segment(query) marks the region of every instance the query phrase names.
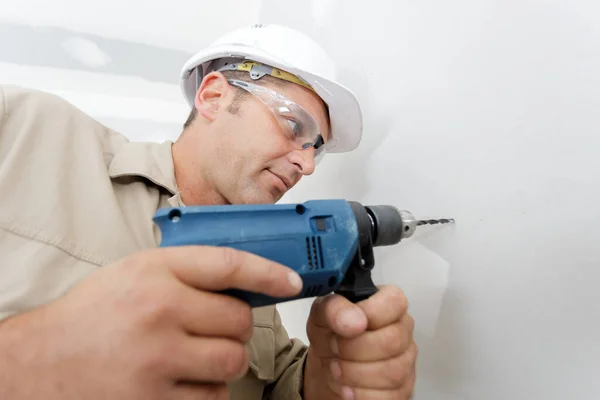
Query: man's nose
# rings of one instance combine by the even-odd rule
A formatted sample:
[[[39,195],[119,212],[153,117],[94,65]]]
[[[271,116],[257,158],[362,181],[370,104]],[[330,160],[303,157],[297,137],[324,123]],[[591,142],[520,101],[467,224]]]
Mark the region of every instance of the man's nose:
[[[294,150],[291,154],[290,161],[298,167],[300,173],[304,175],[310,175],[314,172],[315,166],[315,150],[312,146],[310,148]]]

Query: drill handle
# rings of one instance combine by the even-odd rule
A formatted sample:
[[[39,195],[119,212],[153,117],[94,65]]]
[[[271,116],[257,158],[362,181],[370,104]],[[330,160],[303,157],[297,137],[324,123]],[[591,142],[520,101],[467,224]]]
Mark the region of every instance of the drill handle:
[[[372,243],[369,239],[363,246],[359,246],[343,280],[335,293],[343,296],[351,302],[356,303],[368,299],[379,290],[373,282],[371,272],[375,264]]]
[[[359,278],[360,283],[353,288],[343,285],[334,293],[341,295],[350,301],[354,303],[360,302],[369,298],[373,295],[378,292],[379,289],[374,285],[371,279],[370,275]]]
[[[348,202],[351,208],[357,225],[358,233],[358,245],[351,262],[340,285],[334,293],[339,294],[351,301],[355,303],[362,301],[377,293],[378,289],[372,281],[371,272],[375,266],[374,251],[373,252],[374,245],[373,234],[374,230],[373,221],[365,207],[361,204],[357,202]]]

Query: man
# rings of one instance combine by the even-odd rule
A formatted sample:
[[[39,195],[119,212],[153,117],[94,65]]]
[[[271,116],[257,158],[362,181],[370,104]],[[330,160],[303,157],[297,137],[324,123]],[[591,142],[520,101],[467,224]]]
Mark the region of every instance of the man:
[[[160,233],[151,218],[160,207],[196,205],[276,202],[304,176],[314,172],[316,158],[327,152],[350,151],[359,144],[361,125],[360,108],[352,93],[334,81],[333,69],[323,50],[304,35],[282,26],[255,26],[229,34],[192,58],[182,70],[182,87],[193,111],[176,143],[131,143],[56,96],[12,86],[1,87],[0,112],[0,337],[0,399],[239,399],[409,399],[414,386],[416,349],[412,336],[413,325],[401,290],[388,286],[367,300],[355,305],[338,296],[315,300],[307,324],[310,347],[288,337],[275,306],[252,309],[236,299],[215,292],[225,288],[238,288],[278,296],[293,296],[301,291],[301,278],[286,267],[238,250],[200,246],[158,248]]]

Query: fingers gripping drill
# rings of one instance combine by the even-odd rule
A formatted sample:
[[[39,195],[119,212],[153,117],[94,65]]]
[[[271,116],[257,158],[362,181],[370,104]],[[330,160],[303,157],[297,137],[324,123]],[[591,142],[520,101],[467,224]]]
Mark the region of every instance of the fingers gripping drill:
[[[356,302],[367,298],[378,291],[370,276],[375,264],[373,247],[393,245],[413,235],[418,226],[426,224],[453,223],[452,219],[416,221],[410,212],[387,205],[364,206],[357,201],[335,200],[313,200],[297,204],[190,206],[182,208],[162,208],[155,214],[154,221],[162,232],[160,247],[193,245],[227,246],[250,252],[292,268],[302,277],[304,285],[302,292],[294,298],[274,298],[263,294],[228,288],[224,293],[237,297],[254,307],[258,307],[303,298],[321,296],[334,292]]]

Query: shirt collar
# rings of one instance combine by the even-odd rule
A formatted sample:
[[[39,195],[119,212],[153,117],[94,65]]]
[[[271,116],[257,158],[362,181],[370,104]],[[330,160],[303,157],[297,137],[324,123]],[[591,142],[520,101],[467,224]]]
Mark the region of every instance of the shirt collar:
[[[143,177],[166,190],[172,195],[168,201],[171,206],[183,206],[175,177],[172,150],[173,141],[166,141],[161,143],[147,142],[127,142],[121,146],[114,156],[109,166],[109,175],[111,179],[126,176],[138,176]]]

